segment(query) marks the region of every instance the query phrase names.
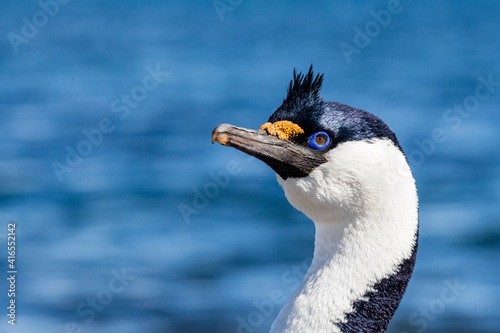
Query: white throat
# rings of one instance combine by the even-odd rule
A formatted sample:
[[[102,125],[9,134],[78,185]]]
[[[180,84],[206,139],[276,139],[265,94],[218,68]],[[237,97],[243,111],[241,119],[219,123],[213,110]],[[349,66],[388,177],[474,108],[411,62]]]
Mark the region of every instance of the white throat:
[[[290,203],[314,221],[316,229],[315,247],[313,262],[300,286],[282,308],[272,327],[271,332],[292,332],[301,333],[342,332],[337,323],[347,323],[347,314],[354,311],[354,302],[361,300],[370,301],[363,296],[374,291],[374,285],[396,273],[401,263],[412,255],[418,226],[418,200],[413,177],[404,155],[390,140],[377,139],[369,141],[353,141],[340,144],[329,152],[328,161],[318,167],[307,177],[282,179],[278,175],[278,181],[283,188],[286,196]]]

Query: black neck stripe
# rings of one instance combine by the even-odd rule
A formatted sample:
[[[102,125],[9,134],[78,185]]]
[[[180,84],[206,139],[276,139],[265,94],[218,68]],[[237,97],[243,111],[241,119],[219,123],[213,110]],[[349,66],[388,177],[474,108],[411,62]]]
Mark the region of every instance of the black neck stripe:
[[[410,257],[406,259],[401,263],[397,272],[389,277],[382,280],[373,287],[375,291],[366,293],[363,298],[368,300],[361,300],[355,301],[353,305],[354,310],[346,316],[347,322],[343,323],[335,323],[336,326],[340,328],[342,332],[370,333],[379,332],[385,332],[388,326],[390,321],[399,305],[412,274],[416,259],[418,243],[418,228],[415,236],[416,240]]]

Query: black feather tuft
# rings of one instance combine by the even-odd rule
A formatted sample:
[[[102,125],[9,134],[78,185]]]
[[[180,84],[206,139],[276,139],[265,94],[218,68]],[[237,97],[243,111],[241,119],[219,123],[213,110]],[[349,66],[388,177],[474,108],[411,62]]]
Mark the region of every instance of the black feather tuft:
[[[293,73],[293,78],[290,82],[290,84],[287,92],[287,96],[282,103],[288,107],[292,107],[300,105],[309,104],[313,104],[320,99],[320,92],[322,87],[323,79],[323,74],[318,74],[314,78],[313,67],[312,63],[306,76],[300,72],[298,75],[295,67]]]
[[[307,74],[297,73],[295,68],[293,72],[293,78],[290,82],[287,93],[287,95],[282,104],[270,117],[268,121],[272,123],[282,120],[288,120],[300,125],[306,131],[312,128],[319,118],[323,111],[325,104],[324,100],[320,96],[323,80],[323,74],[318,74],[314,77],[313,66],[311,65]]]

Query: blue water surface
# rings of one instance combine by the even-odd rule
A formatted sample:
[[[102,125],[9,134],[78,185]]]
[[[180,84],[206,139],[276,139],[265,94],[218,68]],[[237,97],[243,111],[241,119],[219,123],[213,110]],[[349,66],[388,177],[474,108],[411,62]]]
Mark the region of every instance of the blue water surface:
[[[281,103],[294,67],[305,72],[312,62],[317,71],[326,73],[322,97],[368,110],[383,119],[397,134],[412,166],[420,196],[420,243],[416,271],[388,332],[500,332],[500,157],[499,129],[500,79],[500,3],[496,1],[269,1],[120,1],[2,1],[0,16],[0,258],[1,332],[94,332],[98,333],[175,332],[267,332],[284,299],[293,292],[305,272],[313,250],[314,224],[288,204],[272,170],[238,151],[210,144],[211,131],[222,122],[257,129]],[[17,236],[16,326],[8,325],[7,224],[15,220]]]

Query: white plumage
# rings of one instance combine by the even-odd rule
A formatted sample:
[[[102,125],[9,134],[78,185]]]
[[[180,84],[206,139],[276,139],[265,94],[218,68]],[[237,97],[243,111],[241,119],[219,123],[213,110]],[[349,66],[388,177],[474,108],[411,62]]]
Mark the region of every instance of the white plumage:
[[[418,225],[418,201],[414,180],[404,155],[389,139],[373,139],[369,141],[353,141],[343,143],[329,152],[328,161],[318,167],[307,177],[282,179],[278,175],[278,180],[291,204],[314,221],[316,229],[314,259],[301,285],[283,307],[273,325],[271,332],[303,333],[342,332],[332,323],[345,321],[346,314],[353,311],[353,302],[362,298],[380,280],[394,274],[403,260],[410,257],[415,241]]]

